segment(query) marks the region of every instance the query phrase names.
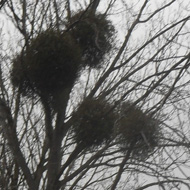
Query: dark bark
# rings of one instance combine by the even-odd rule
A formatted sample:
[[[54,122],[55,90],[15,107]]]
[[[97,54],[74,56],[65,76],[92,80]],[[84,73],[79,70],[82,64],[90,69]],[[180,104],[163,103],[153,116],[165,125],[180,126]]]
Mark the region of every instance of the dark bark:
[[[31,173],[30,174],[30,170],[28,167],[25,159],[21,151],[19,143],[17,136],[16,127],[13,118],[12,118],[10,109],[1,98],[0,100],[0,123],[2,127],[3,125],[3,129],[6,135],[7,141],[8,139],[9,146],[15,159],[19,166],[21,168],[26,180],[29,187],[29,190],[36,190],[38,189],[36,184]]]

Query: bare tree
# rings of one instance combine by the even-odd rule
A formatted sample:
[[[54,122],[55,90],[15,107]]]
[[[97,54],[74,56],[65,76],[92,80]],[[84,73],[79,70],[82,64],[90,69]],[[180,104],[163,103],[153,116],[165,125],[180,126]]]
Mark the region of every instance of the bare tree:
[[[190,55],[189,48],[189,5],[185,2],[172,0],[168,1],[164,0],[157,2],[147,0],[127,2],[121,0],[97,1],[76,1],[46,0],[18,1],[8,0],[0,2],[1,16],[2,14],[0,54],[1,63],[0,68],[0,133],[1,137],[0,158],[0,188],[5,189],[28,189],[32,190],[43,189],[49,190],[66,189],[70,190],[79,189],[147,189],[151,187],[163,189],[190,189],[188,172],[189,165],[189,77]],[[7,28],[3,19],[9,23]]]

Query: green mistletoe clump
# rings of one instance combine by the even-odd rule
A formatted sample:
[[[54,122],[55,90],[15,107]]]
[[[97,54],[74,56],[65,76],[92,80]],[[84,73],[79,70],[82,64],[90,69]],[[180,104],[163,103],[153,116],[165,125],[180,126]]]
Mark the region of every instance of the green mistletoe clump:
[[[74,136],[78,144],[82,144],[86,147],[95,147],[110,139],[113,133],[113,130],[116,118],[116,115],[112,108],[112,105],[105,101],[106,100],[92,98],[84,100],[82,104],[78,107],[77,111],[73,114],[74,124],[73,123]]]
[[[31,95],[31,93],[44,94],[51,94],[73,85],[73,84],[77,77],[78,71],[79,66],[81,61],[81,52],[79,47],[73,40],[69,34],[63,34],[55,30],[46,30],[41,33],[35,38],[30,41],[24,52],[16,57],[13,61],[12,77],[12,81],[15,86],[21,86],[21,92],[25,95]]]
[[[160,129],[158,120],[154,118],[149,114],[147,114],[137,107],[128,102],[126,102],[121,106],[120,113],[120,117],[117,121],[117,134],[119,138],[120,144],[120,145],[124,151],[129,149],[130,146],[134,147],[132,148],[132,152],[133,156],[142,157],[140,158],[147,157],[149,153],[153,151],[158,144],[158,137],[160,133]]]

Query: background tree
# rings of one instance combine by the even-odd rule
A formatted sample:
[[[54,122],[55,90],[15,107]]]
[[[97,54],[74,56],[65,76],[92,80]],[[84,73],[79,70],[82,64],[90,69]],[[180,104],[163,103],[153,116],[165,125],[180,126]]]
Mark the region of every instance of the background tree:
[[[4,189],[70,189],[146,189],[156,186],[163,189],[189,189],[189,177],[185,169],[189,167],[189,71],[189,31],[188,24],[190,16],[188,3],[174,0],[154,2],[149,0],[128,2],[111,0],[107,1],[69,1],[50,0],[16,1],[8,0],[1,3],[1,50],[0,85],[1,89],[0,100],[0,127],[1,137],[0,160],[0,186]]]

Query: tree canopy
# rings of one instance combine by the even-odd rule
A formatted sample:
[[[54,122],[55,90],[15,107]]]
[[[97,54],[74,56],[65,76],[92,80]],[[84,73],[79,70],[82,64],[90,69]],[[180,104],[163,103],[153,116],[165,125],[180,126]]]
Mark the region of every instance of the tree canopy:
[[[189,33],[190,5],[182,0],[159,1],[141,0],[128,1],[118,0],[67,0],[63,1],[59,0],[7,0],[0,2],[0,61],[0,188],[14,190],[18,189],[41,190],[80,190],[84,189],[111,190],[132,189],[136,190],[151,189],[190,189],[188,170],[189,166],[189,95],[190,37]]]

